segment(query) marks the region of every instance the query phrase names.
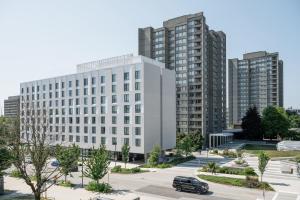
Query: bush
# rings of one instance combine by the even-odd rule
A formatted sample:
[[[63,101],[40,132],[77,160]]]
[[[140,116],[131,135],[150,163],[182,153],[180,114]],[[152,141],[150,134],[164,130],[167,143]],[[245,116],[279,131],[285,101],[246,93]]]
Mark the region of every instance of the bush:
[[[168,168],[169,168],[173,166],[174,165],[172,165],[168,163],[163,163],[159,164],[155,167],[159,168],[163,168],[161,169]]]
[[[65,187],[72,187],[72,183],[69,181],[60,181],[59,180],[58,185]]]
[[[85,188],[86,190],[91,191],[104,193],[108,193],[112,192],[112,188],[109,184],[105,183],[98,183],[94,181],[91,181]]]
[[[214,149],[213,152],[214,154],[218,154],[218,150],[216,149]]]
[[[22,174],[17,170],[13,170],[10,174],[11,177],[17,178],[21,178],[22,176]]]
[[[114,167],[111,169],[111,172],[118,173],[122,171],[122,169],[120,165],[118,165]]]
[[[239,160],[235,160],[234,162],[239,165],[241,165],[245,163],[245,160],[241,159],[237,159]]]
[[[247,187],[252,188],[258,188],[260,184],[258,180],[258,177],[256,176],[246,176],[246,183]]]
[[[257,175],[253,168],[249,167],[245,167],[247,168],[244,168],[244,175],[249,176],[257,176]]]
[[[131,173],[138,173],[142,172],[140,168],[138,167],[133,168],[129,169],[131,170]]]

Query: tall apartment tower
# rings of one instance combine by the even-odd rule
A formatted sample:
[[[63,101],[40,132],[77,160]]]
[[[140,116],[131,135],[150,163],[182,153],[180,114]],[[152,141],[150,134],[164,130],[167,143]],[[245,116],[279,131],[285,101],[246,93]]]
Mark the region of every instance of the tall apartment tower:
[[[260,52],[245,53],[242,60],[236,59],[229,59],[228,63],[229,69],[229,118],[229,124],[233,124],[240,123],[245,114],[250,106],[257,106],[258,112],[262,113],[263,109],[270,105],[283,106],[283,61],[279,59],[279,53],[269,53],[265,51],[258,51]]]
[[[209,133],[220,132],[226,126],[226,35],[221,31],[211,31],[206,23],[204,15],[201,11],[200,13],[186,15],[171,19],[163,22],[163,27],[155,29],[151,27],[139,28],[139,54],[155,59],[166,64],[166,68],[173,69],[176,71],[176,96],[177,132],[186,133],[200,131],[204,137]]]
[[[17,118],[19,116],[20,106],[20,96],[12,96],[8,97],[8,99],[4,100],[4,116],[10,118]]]

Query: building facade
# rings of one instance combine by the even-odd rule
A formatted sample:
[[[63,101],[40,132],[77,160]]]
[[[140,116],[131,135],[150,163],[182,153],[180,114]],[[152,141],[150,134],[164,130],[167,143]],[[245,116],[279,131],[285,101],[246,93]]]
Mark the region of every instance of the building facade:
[[[242,60],[236,59],[229,59],[228,63],[229,79],[228,77],[229,95],[229,124],[241,123],[242,118],[244,117],[249,107],[253,106],[257,107],[259,113],[262,113],[263,109],[270,105],[279,106],[283,106],[283,61],[279,59],[279,53],[269,53],[265,51],[258,51],[260,52],[245,53]]]
[[[19,116],[20,104],[20,96],[12,96],[8,97],[8,99],[4,100],[4,116],[10,118],[17,118]]]
[[[187,133],[200,131],[205,136],[209,133],[219,132],[226,127],[226,36],[223,32],[210,30],[205,20],[203,12],[194,14],[182,16],[172,19],[163,22],[163,27],[155,29],[151,27],[141,28],[138,31],[139,36],[138,43],[139,54],[155,59],[166,64],[166,68],[168,68],[176,71],[176,120],[177,132]]]
[[[81,64],[77,66],[77,73],[75,74],[41,80],[21,83],[20,87],[21,97],[21,129],[23,138],[30,134],[26,127],[27,114],[26,109],[32,106],[36,111],[41,110],[46,110],[49,115],[49,140],[54,144],[61,143],[64,145],[77,144],[83,149],[89,149],[104,144],[110,152],[115,150],[120,152],[124,143],[129,144],[131,153],[136,154],[146,154],[150,152],[154,145],[160,145],[162,149],[169,149],[174,147],[176,143],[176,131],[175,78],[175,72],[165,68],[163,63],[141,56],[126,55],[118,57]]]

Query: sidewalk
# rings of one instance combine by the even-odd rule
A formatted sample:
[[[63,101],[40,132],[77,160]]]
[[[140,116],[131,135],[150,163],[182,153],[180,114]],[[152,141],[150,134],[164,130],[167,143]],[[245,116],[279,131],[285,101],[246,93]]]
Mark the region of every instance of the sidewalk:
[[[91,198],[100,196],[112,199],[125,200],[133,200],[139,196],[129,191],[116,191],[115,193],[109,194],[100,194],[91,192],[86,190],[82,188],[76,188],[76,189],[53,185],[47,192],[47,197],[50,197],[55,199],[56,200],[64,200],[68,199],[77,200],[88,200]],[[4,181],[4,185],[6,190],[13,190],[17,192],[17,193],[26,194],[30,194],[32,193],[28,185],[21,179],[14,178],[6,176],[5,175]]]

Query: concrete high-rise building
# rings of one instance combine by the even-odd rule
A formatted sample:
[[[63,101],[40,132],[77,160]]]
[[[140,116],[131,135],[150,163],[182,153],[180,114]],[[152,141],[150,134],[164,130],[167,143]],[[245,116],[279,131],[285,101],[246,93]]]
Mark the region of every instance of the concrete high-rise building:
[[[240,123],[242,118],[244,117],[249,107],[253,106],[257,107],[259,113],[262,113],[263,109],[270,105],[283,106],[283,61],[279,59],[279,53],[269,53],[265,51],[256,52],[248,53],[244,54],[242,60],[236,59],[238,58],[228,60],[229,72],[228,82],[229,90],[229,124],[233,124]]]
[[[26,121],[29,121],[26,111],[27,107],[32,108],[37,112],[41,114],[45,109],[49,114],[49,126],[48,133],[50,142],[54,145],[61,142],[64,145],[77,144],[83,149],[90,149],[93,147],[99,147],[100,144],[105,144],[108,150],[113,151],[116,149],[119,153],[122,147],[125,143],[130,145],[130,153],[137,155],[144,155],[150,152],[154,145],[160,145],[163,150],[175,147],[176,141],[176,129],[175,72],[165,68],[163,63],[141,56],[126,55],[77,65],[77,74],[68,75],[35,81],[28,82],[20,84],[21,100],[21,129],[22,137],[26,138],[29,133],[26,128]]]
[[[221,31],[214,31],[209,29],[204,16],[202,12],[194,14],[186,15],[171,19],[163,22],[163,27],[155,29],[151,27],[141,28],[138,30],[139,54],[152,58],[165,63],[167,68],[172,69],[176,71],[176,86],[177,90],[176,94],[177,118],[177,132],[181,132],[186,133],[199,131],[205,136],[209,133],[220,132],[225,128],[226,124],[226,35]]]
[[[10,118],[17,118],[19,116],[20,102],[20,96],[12,96],[8,97],[8,99],[4,100],[4,116]]]

